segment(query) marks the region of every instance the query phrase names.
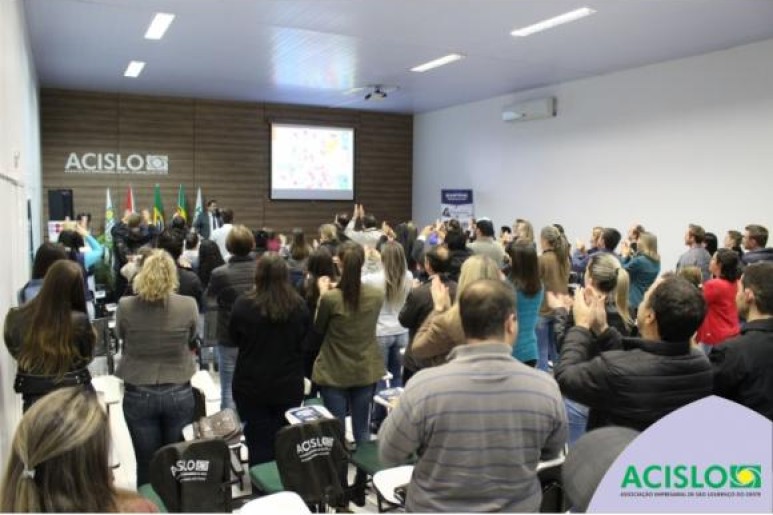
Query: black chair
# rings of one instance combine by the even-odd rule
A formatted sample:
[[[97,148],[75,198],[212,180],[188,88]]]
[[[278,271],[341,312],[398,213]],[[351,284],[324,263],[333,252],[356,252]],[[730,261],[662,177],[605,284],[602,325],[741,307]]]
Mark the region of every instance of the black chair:
[[[219,439],[211,440],[197,440],[172,444],[163,447],[156,452],[150,464],[150,483],[152,488],[148,489],[146,485],[141,485],[140,492],[151,500],[154,493],[163,503],[162,508],[171,513],[199,513],[232,512],[230,452],[225,440]]]
[[[275,442],[275,461],[254,466],[250,470],[250,475],[257,489],[267,494],[284,490],[296,492],[315,511],[322,512],[329,506],[345,506],[345,488],[349,457],[346,448],[343,428],[339,419],[322,419],[288,426],[281,429],[277,435]]]

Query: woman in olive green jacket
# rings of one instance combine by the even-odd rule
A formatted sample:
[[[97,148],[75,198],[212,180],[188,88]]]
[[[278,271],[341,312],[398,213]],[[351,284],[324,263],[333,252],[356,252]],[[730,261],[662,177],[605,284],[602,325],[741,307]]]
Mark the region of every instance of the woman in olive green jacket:
[[[312,378],[320,387],[325,406],[344,423],[348,407],[352,416],[353,434],[357,443],[368,441],[370,404],[378,381],[385,373],[384,361],[376,337],[377,320],[384,300],[384,293],[377,288],[361,283],[361,271],[364,261],[364,249],[353,241],[340,245],[338,254],[342,276],[334,288],[327,277],[320,280],[321,294],[315,319],[315,331],[324,338],[314,366]]]

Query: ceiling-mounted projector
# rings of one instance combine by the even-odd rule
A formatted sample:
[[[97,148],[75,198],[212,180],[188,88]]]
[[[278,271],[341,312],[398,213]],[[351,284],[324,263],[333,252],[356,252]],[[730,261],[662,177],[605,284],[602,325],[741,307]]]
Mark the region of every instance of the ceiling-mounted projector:
[[[504,122],[515,122],[549,118],[557,116],[556,105],[556,97],[547,97],[549,98],[538,99],[514,104],[504,107],[501,115]]]

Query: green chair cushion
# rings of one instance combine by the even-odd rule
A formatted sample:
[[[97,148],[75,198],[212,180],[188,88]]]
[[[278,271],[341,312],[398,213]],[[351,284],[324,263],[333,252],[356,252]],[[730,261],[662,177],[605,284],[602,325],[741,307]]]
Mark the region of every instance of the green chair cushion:
[[[371,476],[380,471],[389,467],[384,466],[380,461],[378,455],[378,441],[370,441],[358,445],[357,448],[351,457],[352,463],[359,469]]]
[[[253,483],[256,487],[266,494],[271,494],[284,491],[284,487],[281,480],[277,466],[276,461],[271,461],[254,466],[249,469],[250,476]]]
[[[138,492],[141,496],[150,501],[157,506],[160,513],[166,513],[168,512],[162,500],[155,491],[150,483],[146,483],[138,488]]]

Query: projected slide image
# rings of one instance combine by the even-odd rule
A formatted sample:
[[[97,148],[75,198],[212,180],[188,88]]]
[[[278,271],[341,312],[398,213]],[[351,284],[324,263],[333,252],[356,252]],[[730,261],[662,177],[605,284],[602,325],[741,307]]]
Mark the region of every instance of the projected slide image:
[[[346,128],[320,127],[291,125],[272,125],[271,173],[272,198],[325,199],[342,200],[351,199],[353,195],[354,129]]]

